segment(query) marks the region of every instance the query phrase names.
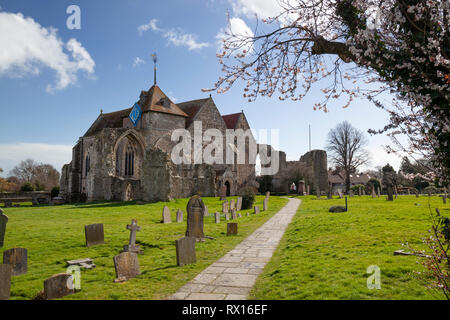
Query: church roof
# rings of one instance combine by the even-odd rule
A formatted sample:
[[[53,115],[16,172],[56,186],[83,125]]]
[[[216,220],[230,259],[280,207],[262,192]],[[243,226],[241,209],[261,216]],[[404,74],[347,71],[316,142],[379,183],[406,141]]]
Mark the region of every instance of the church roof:
[[[148,91],[142,91],[141,96],[143,95],[144,100],[141,106],[143,112],[150,111],[166,113],[185,117],[189,116],[167,97],[157,85],[153,85]]]
[[[225,115],[221,116],[224,120],[228,129],[235,129],[237,122],[242,113],[243,112],[241,112],[233,114]]]
[[[192,122],[194,118],[203,105],[206,103],[209,98],[204,98],[206,99],[199,99],[185,102],[178,104],[178,108],[179,106],[187,115],[188,116],[186,120],[186,128],[188,128]]]
[[[123,118],[128,116],[132,108],[129,108],[121,110],[115,112],[100,114],[98,118],[94,122],[85,134],[84,136],[90,136],[95,134],[105,128],[121,128],[123,125]]]

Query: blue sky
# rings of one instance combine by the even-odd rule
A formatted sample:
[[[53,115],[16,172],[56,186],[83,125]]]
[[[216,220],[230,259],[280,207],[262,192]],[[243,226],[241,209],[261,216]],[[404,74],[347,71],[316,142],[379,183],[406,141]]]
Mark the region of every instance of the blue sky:
[[[150,54],[156,51],[158,55],[158,84],[162,90],[177,102],[207,97],[202,88],[211,87],[220,75],[220,69],[215,55],[218,47],[217,36],[227,25],[226,13],[243,20],[251,29],[254,22],[253,13],[268,15],[275,10],[273,0],[185,0],[159,1],[137,0],[80,1],[48,0],[0,0],[0,159],[4,177],[14,165],[28,157],[53,164],[58,170],[71,159],[71,149],[79,137],[83,135],[102,109],[108,112],[130,107],[138,98],[141,90],[146,90],[153,84],[153,65]],[[329,113],[313,110],[314,103],[320,101],[320,87],[313,91],[301,102],[282,102],[275,98],[260,98],[249,104],[242,96],[242,88],[238,85],[225,94],[211,94],[222,114],[244,111],[252,127],[256,129],[280,129],[280,147],[291,161],[308,151],[308,124],[312,126],[312,148],[324,148],[328,130],[345,119],[361,130],[383,127],[387,120],[387,115],[365,101],[358,101],[346,109],[341,109],[345,101],[334,102]],[[367,134],[373,167],[389,162],[398,168],[399,159],[384,152],[382,146],[390,141],[384,136],[371,137]],[[69,30],[66,25],[68,5],[77,4],[81,10],[81,30]],[[18,23],[19,14],[23,15],[23,24]],[[36,36],[36,30],[42,33]]]

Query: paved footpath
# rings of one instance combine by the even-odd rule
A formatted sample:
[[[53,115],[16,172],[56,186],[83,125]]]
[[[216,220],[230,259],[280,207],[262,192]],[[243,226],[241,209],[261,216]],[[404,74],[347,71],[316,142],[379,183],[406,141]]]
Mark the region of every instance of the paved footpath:
[[[245,300],[260,273],[271,258],[288,225],[291,221],[301,203],[300,199],[290,198],[288,204],[284,207],[263,225],[224,256],[205,269],[191,281],[179,289],[170,299],[183,300]]]

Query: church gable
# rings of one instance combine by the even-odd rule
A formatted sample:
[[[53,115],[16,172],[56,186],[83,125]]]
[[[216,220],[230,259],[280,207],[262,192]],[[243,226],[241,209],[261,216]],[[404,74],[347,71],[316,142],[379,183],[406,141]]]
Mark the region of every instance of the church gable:
[[[189,116],[167,97],[157,85],[153,85],[147,92],[143,91],[141,93],[139,104],[141,106],[142,112],[147,112],[149,111],[165,113],[185,117]]]
[[[189,130],[193,130],[193,123],[196,121],[202,121],[202,131],[212,128],[217,129],[224,133],[226,128],[226,125],[219,111],[212,98],[211,97],[206,99],[198,100],[184,104],[184,108],[187,110],[191,110],[192,114],[188,117],[189,121],[185,127]]]

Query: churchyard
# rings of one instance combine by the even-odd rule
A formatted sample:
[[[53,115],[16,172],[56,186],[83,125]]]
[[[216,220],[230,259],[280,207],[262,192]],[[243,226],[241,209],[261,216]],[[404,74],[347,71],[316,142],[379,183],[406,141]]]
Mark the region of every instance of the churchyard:
[[[187,220],[186,208],[189,198],[179,199],[168,202],[137,204],[133,202],[107,202],[73,205],[51,206],[25,206],[4,209],[8,219],[4,246],[1,252],[18,247],[27,249],[27,272],[19,276],[12,276],[10,300],[33,299],[44,289],[44,280],[67,271],[67,261],[89,258],[96,267],[81,269],[81,290],[63,299],[166,299],[208,266],[231,250],[283,207],[289,200],[279,197],[271,197],[269,209],[255,214],[253,209],[238,211],[235,219],[227,221],[222,211],[222,201],[217,197],[212,198],[204,197],[203,200],[208,209],[208,216],[204,216],[204,240],[195,244],[196,263],[178,266],[175,240],[185,237]],[[137,254],[140,270],[140,276],[117,282],[113,258],[119,254],[129,242],[132,219],[136,219],[140,230],[136,232],[136,242],[143,254]],[[103,224],[104,243],[87,246],[85,236],[85,225]],[[170,209],[171,223],[161,223],[164,205]],[[238,234],[227,235],[229,222],[238,224]],[[265,197],[257,195],[255,205],[262,208]],[[180,208],[183,213],[183,222],[177,222],[177,212]],[[220,213],[220,222],[216,223],[215,211]],[[233,199],[237,202],[237,197],[227,197]]]

